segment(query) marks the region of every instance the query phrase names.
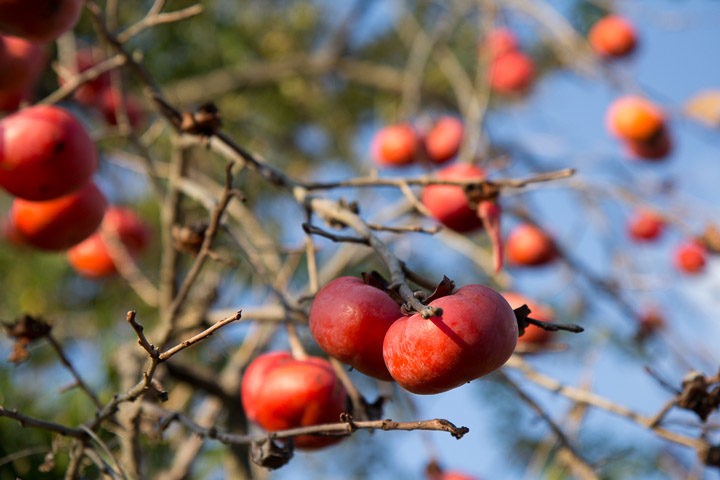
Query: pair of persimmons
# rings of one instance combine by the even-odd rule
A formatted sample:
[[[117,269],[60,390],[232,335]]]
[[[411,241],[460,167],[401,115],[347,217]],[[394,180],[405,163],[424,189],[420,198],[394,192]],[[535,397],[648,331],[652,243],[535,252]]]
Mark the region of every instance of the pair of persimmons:
[[[515,349],[518,338],[517,320],[512,309],[527,304],[536,320],[551,322],[554,317],[549,309],[516,293],[501,294],[483,285],[467,285],[453,293],[435,299],[428,305],[442,309],[440,317],[425,318],[419,313],[404,317],[399,305],[384,291],[353,277],[341,277],[330,282],[317,293],[311,307],[309,321],[312,337],[327,354],[365,374],[383,381],[395,381],[406,390],[419,394],[432,394],[444,392],[494,371],[505,363]],[[329,363],[321,358],[294,359],[289,352],[271,352],[256,358],[245,373],[242,385],[242,401],[248,418],[270,431],[335,422],[346,408],[346,391]],[[528,265],[540,265],[551,261],[556,254],[554,243],[542,230],[523,224],[508,238],[508,252],[513,261]],[[317,448],[335,443],[343,437],[303,435],[295,438],[295,445],[301,448]],[[521,338],[523,342],[543,344],[551,340],[550,332],[530,324]],[[459,186],[436,185],[461,199],[477,227],[482,226]]]
[[[665,227],[665,219],[657,213],[648,209],[638,209],[631,218],[628,224],[628,233],[633,240],[640,242],[651,242],[657,240],[662,233]],[[689,239],[677,246],[674,252],[674,262],[676,267],[683,272],[690,274],[697,274],[703,271],[706,263],[707,250],[703,242],[695,239]]]
[[[369,376],[385,381],[395,381],[408,391],[419,394],[436,394],[455,388],[493,371],[502,366],[514,351],[518,340],[518,325],[512,308],[529,302],[521,295],[507,293],[505,297],[488,287],[481,285],[467,285],[450,294],[435,299],[428,305],[442,309],[442,315],[425,319],[420,313],[404,317],[397,302],[384,291],[355,277],[340,277],[326,284],[314,298],[309,315],[310,332],[318,345],[330,356]],[[270,352],[257,357],[250,365],[244,375],[241,389],[243,406],[249,419],[270,431],[337,422],[341,413],[347,410],[346,391],[329,362],[317,357],[295,359],[289,352]],[[304,435],[294,438],[295,445],[301,448],[318,448],[338,442],[342,437]],[[529,325],[525,334],[530,342],[543,343],[549,340],[549,333],[537,327]],[[551,313],[542,306],[531,305],[533,316],[539,320],[550,321]]]

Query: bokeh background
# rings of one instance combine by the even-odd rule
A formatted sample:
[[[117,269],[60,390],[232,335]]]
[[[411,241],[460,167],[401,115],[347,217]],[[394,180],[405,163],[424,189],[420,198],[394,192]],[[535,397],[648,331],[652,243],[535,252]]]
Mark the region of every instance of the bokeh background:
[[[509,267],[496,278],[482,270],[490,248],[483,233],[471,234],[464,242],[451,235],[385,235],[397,255],[429,278],[453,277],[457,284],[483,283],[519,291],[553,306],[559,320],[583,325],[585,334],[556,334],[557,350],[528,356],[533,367],[565,384],[584,387],[650,417],[673,395],[643,369],[648,366],[675,386],[690,369],[715,374],[720,358],[720,263],[711,256],[704,273],[691,277],[678,272],[671,261],[674,247],[720,217],[720,136],[716,129],[685,115],[685,105],[697,93],[720,87],[720,3],[711,0],[597,1],[547,1],[581,35],[608,10],[623,14],[636,25],[640,45],[631,56],[580,72],[558,59],[551,29],[508,2],[478,2],[496,7],[494,18],[481,17],[470,2],[384,1],[247,1],[213,0],[199,17],[149,30],[130,41],[170,99],[188,107],[212,100],[219,106],[226,130],[240,143],[293,176],[308,180],[339,180],[373,172],[370,142],[381,127],[408,119],[420,121],[443,114],[460,115],[448,73],[432,56],[422,74],[422,95],[411,109],[394,79],[405,69],[409,48],[406,32],[415,25],[430,33],[440,20],[454,24],[437,44],[449,47],[471,77],[478,67],[477,47],[488,24],[512,27],[540,70],[531,92],[518,98],[491,97],[483,128],[487,141],[480,161],[493,178],[515,178],[570,167],[578,170],[573,179],[541,184],[503,197],[505,234],[520,220],[512,212],[523,210],[550,233],[572,261],[531,270]],[[433,397],[404,394],[397,389],[383,416],[397,420],[441,417],[471,429],[461,441],[437,432],[361,432],[325,451],[302,453],[268,478],[282,479],[419,478],[432,454],[446,467],[486,479],[569,478],[556,460],[557,444],[548,426],[493,375]],[[105,400],[118,390],[118,373],[110,360],[120,344],[132,341],[134,335],[123,320],[131,307],[150,324],[156,316],[120,278],[98,281],[79,278],[60,254],[44,254],[3,243],[0,247],[0,318],[6,321],[22,313],[42,314],[52,321],[71,358]],[[703,469],[691,450],[666,442],[629,420],[592,408],[581,412],[569,401],[532,384],[511,369],[506,371],[570,433],[584,456],[599,467],[603,478],[720,478],[717,470]],[[91,406],[82,393],[60,390],[72,380],[46,345],[37,345],[25,364],[0,363],[0,405],[70,425],[84,421]],[[604,126],[605,111],[613,99],[628,93],[645,94],[668,112],[674,148],[667,159],[650,163],[630,159]],[[67,100],[63,105],[81,117],[101,146],[102,164],[96,179],[113,203],[131,203],[157,230],[159,213],[144,177],[128,168],[129,147],[92,112]],[[302,211],[288,195],[248,174],[238,184],[266,231],[284,250],[303,248]],[[0,423],[0,478],[46,478],[36,471],[53,437],[3,419]],[[215,309],[249,307],[273,300],[240,254],[239,268],[225,270]],[[673,220],[658,243],[638,245],[627,238],[626,225],[631,210],[639,204],[654,206]],[[230,326],[202,347],[186,353],[191,360],[218,369],[253,327],[243,324]],[[326,195],[357,200],[366,219],[381,215],[403,195],[391,188],[332,190]],[[208,440],[192,478],[224,478],[225,447]],[[655,336],[638,344],[636,313],[652,306],[660,310],[668,326]],[[309,56],[336,42],[346,62],[325,70],[314,65]],[[127,0],[119,8],[121,26],[139,19],[152,2]],[[673,412],[667,422],[679,431],[696,436],[700,431],[693,413]],[[150,279],[157,279],[158,242],[140,261]],[[85,15],[74,35],[80,45],[97,41]],[[154,465],[167,461],[173,449],[146,442]],[[328,240],[316,238],[321,266],[340,248]],[[353,371],[352,377],[368,399],[376,396],[376,383]],[[38,99],[58,87],[56,75],[49,69],[37,91]],[[421,166],[378,171],[383,176],[415,176],[426,172]],[[343,273],[353,274],[383,267],[370,257]],[[302,267],[293,278],[291,291],[300,292],[308,280]],[[167,139],[159,138],[151,148],[162,161],[168,152]],[[0,358],[7,358],[13,345],[6,338],[0,339]],[[269,348],[288,348],[284,334],[276,334]],[[161,123],[149,111],[142,135]],[[190,204],[187,219],[203,219],[203,210]],[[223,164],[218,161],[202,167],[217,178]],[[609,294],[598,287],[595,277],[618,287]],[[18,450],[32,453],[11,462],[2,459]],[[305,328],[300,331],[308,347],[319,353]],[[140,95],[131,76],[125,77],[128,90]],[[414,217],[406,222],[433,225],[433,220]],[[711,439],[718,420],[711,417],[708,433]],[[11,198],[2,195],[0,203],[6,212]],[[167,2],[174,10],[192,2]]]

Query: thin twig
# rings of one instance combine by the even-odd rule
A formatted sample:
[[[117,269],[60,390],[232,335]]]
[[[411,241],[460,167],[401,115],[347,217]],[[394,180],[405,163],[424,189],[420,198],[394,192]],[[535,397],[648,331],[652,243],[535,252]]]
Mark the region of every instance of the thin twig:
[[[0,459],[0,467],[13,462],[17,460],[25,458],[31,456],[37,455],[45,453],[49,450],[47,446],[39,446],[37,447],[32,447],[28,448],[8,454],[1,458]]]
[[[84,455],[93,462],[104,475],[112,480],[128,479],[126,477],[120,477],[118,472],[114,469],[94,450],[90,448],[86,448],[84,451]]]
[[[537,174],[523,179],[512,179],[490,180],[479,179],[457,180],[440,179],[434,176],[425,176],[410,178],[392,178],[358,177],[342,181],[309,183],[304,186],[309,190],[321,190],[347,187],[366,188],[389,186],[400,187],[404,185],[418,186],[441,185],[449,185],[465,187],[476,186],[483,186],[501,188],[522,188],[532,184],[558,180],[571,177],[576,173],[575,169],[568,168],[555,171]]]
[[[302,223],[302,227],[306,234],[315,234],[329,239],[335,242],[356,243],[368,245],[369,241],[365,238],[349,236],[345,235],[340,235],[329,232],[318,227],[306,223]]]
[[[596,480],[600,477],[595,473],[593,469],[572,444],[561,428],[538,403],[534,400],[525,392],[510,377],[501,370],[497,372],[506,384],[510,386],[520,398],[544,420],[555,434],[562,447],[569,453],[572,460],[569,466],[578,477],[584,480]]]
[[[114,456],[111,450],[106,444],[96,433],[89,429],[85,426],[80,427],[105,453],[112,461],[116,468],[115,469],[121,474],[123,478],[127,478],[127,475],[120,464]]]
[[[402,226],[389,226],[371,223],[368,223],[368,227],[376,231],[385,231],[397,233],[411,232],[415,232],[433,235],[434,234],[440,231],[443,227],[439,226],[428,228],[423,227],[414,225]]]
[[[74,480],[77,478],[80,469],[82,465],[82,461],[85,455],[85,444],[81,441],[76,441],[70,449],[69,459],[69,463],[66,470],[64,478],[66,480]]]
[[[143,332],[143,328],[135,319],[135,312],[128,312],[127,319],[135,331],[138,337],[138,342],[148,354],[150,361],[149,367],[143,373],[142,378],[138,383],[122,394],[118,394],[96,414],[95,419],[89,424],[85,426],[94,431],[107,419],[116,413],[120,404],[137,400],[149,390],[155,373],[159,364],[188,347],[209,336],[219,328],[239,318],[240,311],[226,319],[222,320],[199,334],[161,354],[157,348],[148,341]]]
[[[96,79],[105,73],[123,66],[126,62],[126,58],[121,55],[115,55],[94,65],[84,71],[63,79],[63,85],[37,103],[45,105],[54,104],[68,97],[79,87],[85,83]]]
[[[152,358],[156,358],[159,354],[157,348],[148,341],[144,333],[144,327],[136,321],[136,311],[129,311],[126,315],[126,320],[132,327],[136,333],[138,337],[138,343],[148,354]]]
[[[106,245],[108,254],[113,262],[117,270],[127,283],[146,304],[154,307],[158,307],[159,292],[157,288],[142,272],[135,261],[132,254],[128,250],[123,243],[117,231],[110,229],[101,227],[100,234],[104,244]]]
[[[82,429],[69,427],[55,423],[33,418],[23,414],[19,413],[16,409],[10,410],[0,406],[0,417],[6,417],[14,419],[19,422],[21,427],[33,427],[57,433],[64,436],[80,439],[86,439],[87,435]]]
[[[469,432],[468,427],[458,427],[444,419],[438,419],[410,422],[396,422],[388,419],[368,421],[351,421],[315,425],[271,432],[264,435],[253,434],[241,435],[224,432],[215,427],[208,428],[200,426],[182,413],[167,411],[156,405],[145,404],[149,411],[153,411],[164,418],[164,426],[176,420],[194,433],[203,437],[217,440],[225,444],[238,445],[245,445],[269,439],[281,439],[304,435],[347,436],[358,430],[378,430],[389,431],[394,430],[411,431],[415,430],[444,431],[459,439]]]
[[[346,367],[341,362],[331,356],[329,360],[336,374],[345,388],[353,407],[353,414],[360,420],[369,420],[364,406],[362,396],[350,378],[345,369]]]
[[[302,360],[306,359],[308,356],[303,346],[298,334],[296,325],[290,322],[286,322],[285,327],[289,342],[292,355],[295,359]]]
[[[203,7],[200,3],[176,11],[163,13],[153,13],[151,12],[142,19],[116,36],[120,43],[125,43],[146,29],[163,24],[176,22],[199,15],[203,12]]]
[[[652,429],[658,426],[662,421],[666,415],[673,407],[677,405],[677,399],[670,399],[661,409],[661,410],[648,421],[648,427]]]
[[[526,361],[514,354],[506,364],[507,367],[518,369],[524,374],[527,379],[544,388],[562,395],[581,404],[590,405],[626,418],[644,427],[649,428],[659,436],[675,443],[698,450],[708,445],[704,440],[692,438],[665,429],[658,426],[650,427],[652,419],[640,414],[589,391],[562,384],[556,380],[540,373],[531,368]]]
[[[209,337],[216,331],[226,325],[240,319],[241,317],[241,311],[237,311],[234,315],[219,321],[205,330],[190,338],[167,350],[158,356],[159,361],[166,361],[174,355],[183,350]]]
[[[165,344],[171,335],[175,325],[178,312],[186,299],[194,283],[198,277],[207,259],[209,258],[212,244],[219,230],[220,223],[222,216],[230,201],[238,192],[232,188],[232,179],[233,181],[232,168],[235,162],[231,161],[226,165],[225,172],[225,187],[220,201],[212,213],[209,225],[205,231],[203,241],[199,251],[190,269],[172,302],[163,313],[163,323],[165,326],[165,330],[162,336],[161,345]]]
[[[173,144],[168,172],[168,185],[161,208],[161,235],[160,284],[159,288],[160,298],[160,306],[163,310],[168,309],[176,295],[177,287],[177,274],[180,256],[173,243],[172,229],[179,222],[181,210],[181,204],[183,196],[180,190],[180,185],[183,179],[188,162],[186,149],[179,145],[177,138],[173,136]]]
[[[50,332],[48,332],[45,337],[50,345],[52,346],[59,358],[63,364],[75,379],[77,385],[92,401],[95,405],[97,409],[101,409],[102,405],[94,391],[88,386],[79,373],[74,367],[65,354],[63,348]]]

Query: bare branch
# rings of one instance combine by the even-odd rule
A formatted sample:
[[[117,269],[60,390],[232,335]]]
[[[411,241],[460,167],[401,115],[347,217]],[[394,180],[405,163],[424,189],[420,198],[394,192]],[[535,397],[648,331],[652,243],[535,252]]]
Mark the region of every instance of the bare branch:
[[[594,471],[590,465],[575,448],[558,424],[554,422],[546,411],[514,382],[510,377],[500,370],[498,373],[501,377],[515,392],[518,396],[544,420],[555,434],[558,440],[566,451],[568,452],[572,460],[570,466],[576,475],[583,480],[595,480],[600,478]]]
[[[96,79],[105,73],[118,68],[124,65],[127,60],[121,55],[115,55],[79,73],[67,78],[63,78],[63,85],[43,99],[36,103],[41,104],[54,104],[68,97],[79,87],[85,83]]]
[[[556,171],[538,174],[524,179],[480,180],[476,179],[464,180],[450,180],[442,179],[432,176],[424,176],[412,178],[394,178],[358,177],[342,181],[309,183],[304,186],[309,190],[320,190],[346,187],[367,188],[386,186],[402,187],[404,185],[418,186],[439,185],[451,185],[465,187],[476,186],[481,187],[512,188],[522,188],[532,184],[557,180],[571,177],[576,173],[575,169],[569,168]]]
[[[138,344],[143,347],[151,358],[156,359],[159,353],[157,348],[148,341],[144,333],[144,327],[136,321],[136,311],[129,311],[126,316],[126,320],[132,327],[135,331],[138,337]]]
[[[116,37],[121,44],[126,42],[148,28],[163,24],[176,22],[199,15],[203,12],[203,7],[200,3],[176,11],[163,13],[155,13],[151,12],[138,22],[128,28]]]
[[[315,226],[311,225],[307,223],[303,223],[302,227],[306,234],[315,234],[329,239],[335,242],[356,243],[367,245],[370,243],[366,238],[354,237],[351,236],[334,234]]]
[[[50,332],[48,332],[46,338],[49,344],[53,347],[64,366],[65,366],[75,379],[77,385],[92,401],[99,410],[103,407],[97,396],[83,379],[79,373],[74,367],[65,354],[63,349],[59,342],[54,338]]]
[[[368,223],[368,227],[376,231],[385,231],[397,233],[410,232],[415,232],[433,235],[434,234],[440,231],[443,227],[437,226],[430,228],[426,228],[419,226],[412,225],[404,226],[389,226],[376,224],[372,223]]]
[[[209,337],[216,331],[226,325],[240,319],[241,317],[241,311],[237,311],[235,315],[232,316],[219,321],[207,329],[171,348],[167,350],[158,356],[159,361],[163,362],[167,360],[177,353]]]
[[[81,429],[68,427],[55,423],[33,418],[20,413],[16,409],[10,410],[0,406],[0,417],[6,417],[14,419],[19,422],[21,427],[31,427],[38,428],[57,433],[64,436],[80,439],[87,439],[87,434]]]
[[[343,436],[347,436],[358,430],[381,430],[385,431],[398,430],[405,431],[422,430],[447,432],[457,439],[461,438],[470,431],[467,427],[458,427],[445,419],[438,419],[410,422],[396,422],[391,420],[355,421],[351,419],[345,422],[315,425],[271,432],[264,435],[241,435],[223,432],[215,427],[206,428],[199,425],[183,414],[165,410],[156,405],[145,403],[144,408],[148,411],[164,418],[163,425],[167,425],[176,420],[194,433],[203,437],[217,440],[225,444],[238,445],[245,445],[269,439],[281,439],[304,435]]]
[[[231,161],[226,166],[225,173],[226,177],[224,190],[220,201],[213,211],[211,215],[210,223],[204,233],[204,237],[200,249],[177,294],[167,309],[163,314],[163,322],[165,329],[161,337],[161,345],[165,344],[172,334],[176,321],[178,312],[186,299],[194,283],[198,277],[206,260],[210,257],[211,246],[219,230],[220,221],[230,201],[237,193],[232,187],[232,168],[235,162]]]
[[[560,394],[575,401],[580,404],[590,405],[626,418],[644,427],[649,428],[659,436],[675,443],[693,448],[697,450],[708,445],[704,440],[691,438],[665,429],[658,426],[650,427],[653,419],[646,417],[596,394],[582,389],[564,385],[557,381],[532,369],[528,363],[517,355],[513,355],[506,364],[507,367],[518,369],[524,374],[527,379],[547,389]]]

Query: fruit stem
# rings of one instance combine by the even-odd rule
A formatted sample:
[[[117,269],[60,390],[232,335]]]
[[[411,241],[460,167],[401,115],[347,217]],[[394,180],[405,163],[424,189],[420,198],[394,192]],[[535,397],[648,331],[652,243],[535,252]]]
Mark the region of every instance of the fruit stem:
[[[530,308],[525,304],[513,310],[514,311],[518,326],[519,336],[523,335],[528,325],[534,325],[548,331],[560,331],[558,330],[568,331],[574,333],[580,333],[584,331],[584,328],[575,324],[567,324],[551,323],[538,320],[531,318],[528,316],[531,312]]]

